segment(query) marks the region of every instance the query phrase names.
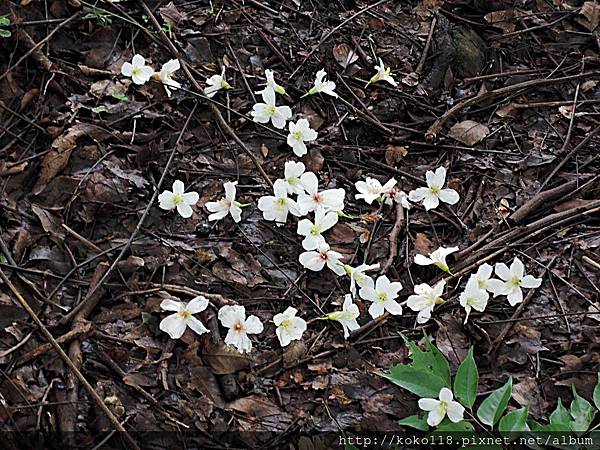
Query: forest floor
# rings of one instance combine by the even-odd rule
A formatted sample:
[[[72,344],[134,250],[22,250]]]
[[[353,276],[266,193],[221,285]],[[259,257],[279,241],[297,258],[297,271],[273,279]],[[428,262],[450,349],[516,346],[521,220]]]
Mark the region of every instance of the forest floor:
[[[239,445],[275,446],[299,432],[402,431],[397,419],[419,412],[416,398],[379,375],[410,358],[401,334],[419,342],[425,332],[448,359],[453,373],[473,345],[480,376],[480,396],[513,378],[512,408],[528,405],[533,419],[546,421],[560,397],[569,402],[572,384],[589,399],[600,368],[600,120],[600,4],[575,0],[469,1],[242,0],[121,2],[0,0],[0,15],[8,18],[0,48],[0,268],[86,378],[78,380],[4,282],[0,282],[0,421],[2,428],[25,435],[34,431],[79,432],[90,449],[115,428],[85,387],[86,381],[134,440],[137,431],[197,432],[207,447],[222,448],[217,431],[269,431],[268,435],[239,434]],[[453,275],[446,278],[445,304],[435,308],[431,321],[418,325],[412,310],[371,320],[366,302],[356,297],[362,327],[345,340],[338,322],[317,319],[338,308],[349,286],[347,277],[304,270],[297,257],[303,251],[293,217],[283,228],[264,220],[256,205],[289,160],[302,161],[324,187],[346,189],[346,215],[327,235],[327,242],[351,264],[380,263],[389,278],[402,283],[401,302],[413,293],[414,284],[437,282],[444,273],[414,264],[413,257],[443,247],[460,247],[449,259]],[[543,285],[530,291],[519,308],[510,306],[503,296],[491,299],[484,313],[473,311],[467,324],[458,300],[467,276],[483,262],[508,264],[518,256]],[[384,182],[394,176],[406,192],[424,185],[425,172],[442,166],[448,170],[447,186],[459,192],[460,202],[428,211],[417,205],[408,211],[355,200],[355,182],[370,176]],[[297,158],[286,143],[287,131],[254,124],[249,114],[264,84],[264,69],[272,69],[288,95],[277,99],[319,132],[304,158]],[[177,341],[159,329],[162,299],[174,296],[186,301],[202,293],[213,303],[200,317],[213,332],[200,337],[189,330]],[[215,308],[236,303],[264,322],[264,333],[252,336],[253,352],[243,356],[224,344]],[[121,75],[121,65],[138,52],[154,67],[178,57],[189,67],[174,74],[182,86],[169,98],[159,81],[137,86]],[[160,193],[178,179],[201,196],[189,220],[159,208],[154,194],[164,172]],[[220,198],[225,181],[236,181],[243,219],[209,222],[205,204]],[[303,338],[281,349],[271,318],[292,305],[309,324]],[[340,98],[322,95],[301,98],[324,67]],[[232,88],[207,101],[200,88],[224,67]],[[380,82],[365,88],[379,57],[390,67],[399,86]]]

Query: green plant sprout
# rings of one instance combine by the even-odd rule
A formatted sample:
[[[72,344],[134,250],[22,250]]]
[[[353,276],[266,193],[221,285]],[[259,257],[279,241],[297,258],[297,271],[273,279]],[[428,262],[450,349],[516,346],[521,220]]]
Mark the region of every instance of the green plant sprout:
[[[8,26],[12,23],[11,22],[7,15],[2,15],[4,16],[0,16],[0,37],[7,38],[9,38],[12,34],[10,30],[3,28]]]
[[[485,445],[486,449],[503,449],[502,445],[508,445],[518,440],[526,446],[536,450],[548,447],[569,449],[580,448],[594,448],[592,436],[600,425],[591,426],[600,408],[600,372],[593,394],[593,405],[577,393],[576,388],[572,386],[573,399],[568,409],[559,397],[557,406],[545,425],[529,417],[529,405],[506,412],[511,398],[513,385],[511,377],[499,388],[492,392],[480,402],[479,406],[474,410],[478,388],[479,375],[471,347],[452,380],[448,361],[424,333],[425,351],[421,350],[416,343],[402,336],[411,353],[411,363],[394,365],[383,377],[421,398],[437,398],[442,389],[451,389],[458,401],[465,409],[465,419],[455,422],[446,417],[427,435],[437,440],[449,433],[463,443],[462,448],[484,448],[477,445],[476,426],[482,435],[496,438],[495,445]],[[427,415],[417,414],[399,420],[399,425],[410,427],[426,432],[430,431]],[[540,444],[541,437],[544,442]]]

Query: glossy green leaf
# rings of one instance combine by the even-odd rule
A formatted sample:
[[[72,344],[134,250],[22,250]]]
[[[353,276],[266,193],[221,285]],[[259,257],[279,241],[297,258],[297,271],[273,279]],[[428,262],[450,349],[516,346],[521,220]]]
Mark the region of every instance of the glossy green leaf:
[[[575,386],[572,386],[573,400],[570,406],[570,414],[574,421],[573,427],[575,432],[582,432],[587,431],[595,416],[595,411],[591,404],[577,393]]]
[[[487,397],[484,400],[477,410],[477,416],[481,422],[491,427],[496,424],[504,412],[509,402],[512,390],[512,378],[509,378],[506,384],[494,391]]]
[[[473,347],[471,347],[466,357],[460,365],[457,371],[454,382],[454,393],[464,406],[471,408],[476,400],[478,382],[479,378],[477,367],[473,355]]]
[[[399,364],[391,368],[389,374],[382,375],[390,381],[422,398],[437,398],[441,389],[445,386],[445,381],[441,378],[433,373],[417,369],[409,365],[405,365]]]
[[[398,421],[398,425],[406,426],[417,429],[422,431],[426,431],[429,429],[429,425],[427,423],[427,416],[412,415],[412,416],[407,417]]]
[[[572,427],[573,422],[569,412],[563,405],[561,400],[559,397],[556,409],[552,413],[549,418],[550,424],[557,425],[562,425],[565,431],[574,429]]]
[[[526,430],[527,426],[528,407],[525,407],[512,411],[508,413],[503,417],[501,419],[499,423],[498,428],[501,433],[520,433]]]

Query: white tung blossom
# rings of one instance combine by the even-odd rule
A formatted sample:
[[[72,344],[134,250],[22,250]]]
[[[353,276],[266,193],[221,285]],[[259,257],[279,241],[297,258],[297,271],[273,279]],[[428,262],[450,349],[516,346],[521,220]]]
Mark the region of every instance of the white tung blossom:
[[[287,185],[283,180],[276,180],[274,184],[274,196],[262,196],[258,202],[258,207],[263,213],[264,220],[275,221],[278,226],[282,225],[287,222],[288,212],[298,217],[303,215],[303,214],[295,200],[288,198]]]
[[[227,90],[232,88],[230,84],[226,81],[225,76],[226,69],[224,66],[220,75],[216,74],[207,79],[206,82],[207,86],[204,90],[204,95],[210,98],[214,97],[217,92],[221,90]]]
[[[435,172],[429,171],[426,172],[426,177],[427,187],[421,187],[414,190],[409,193],[409,200],[416,202],[423,201],[423,205],[426,210],[434,209],[438,206],[440,201],[452,205],[458,202],[459,198],[459,194],[454,189],[443,189],[446,176],[446,169],[443,167],[438,167]]]
[[[305,172],[305,166],[302,162],[286,161],[284,169],[284,179],[281,179],[285,182],[288,194],[299,194],[304,193],[304,188],[300,180],[301,175]]]
[[[355,187],[359,193],[354,195],[356,200],[364,199],[367,204],[372,204],[373,201],[379,199],[383,191],[383,188],[379,180],[370,177],[366,177],[365,181],[360,180],[355,183]]]
[[[361,288],[367,286],[374,287],[374,282],[372,278],[364,273],[364,272],[377,269],[381,266],[377,263],[372,265],[362,264],[354,268],[347,264],[343,266],[345,272],[350,278],[350,293],[354,296],[356,295],[357,287]]]
[[[460,305],[466,310],[466,315],[464,323],[467,323],[471,310],[474,309],[479,312],[483,312],[487,306],[487,304],[489,297],[489,293],[484,289],[479,286],[477,276],[475,274],[470,276],[464,291],[460,294],[459,299]]]
[[[333,251],[327,243],[322,243],[313,251],[302,252],[299,257],[299,261],[302,265],[305,268],[312,271],[321,271],[326,264],[328,268],[332,270],[336,275],[340,276],[345,274],[343,264],[340,260],[344,257],[339,252]]]
[[[207,202],[205,205],[208,211],[212,213],[208,218],[209,221],[219,220],[223,218],[228,214],[230,214],[235,222],[240,222],[241,218],[241,204],[235,200],[236,194],[236,188],[237,182],[225,182],[223,186],[225,191],[225,196],[217,202]]]
[[[298,204],[303,212],[305,214],[312,211],[320,207],[327,211],[342,211],[344,207],[345,189],[331,189],[318,192],[318,180],[316,175],[312,172],[305,172],[300,178],[301,184],[306,192],[298,195]]]
[[[454,423],[463,421],[465,408],[459,403],[453,400],[453,394],[451,390],[444,386],[439,393],[439,399],[427,398],[423,398],[418,401],[418,404],[421,409],[428,412],[427,424],[434,427],[440,424],[445,417],[448,416],[449,420]]]
[[[185,193],[184,183],[177,179],[173,184],[172,191],[164,190],[158,197],[160,209],[171,210],[176,208],[179,214],[184,218],[189,218],[193,213],[191,206],[195,205],[199,200],[199,196],[197,192],[191,192]]]
[[[395,87],[397,86],[397,83],[391,75],[391,67],[386,68],[383,60],[379,57],[379,65],[375,65],[375,69],[377,72],[368,82],[365,87],[369,86],[371,84],[375,83],[379,81],[385,81]]]
[[[149,81],[154,73],[153,68],[145,64],[145,58],[137,53],[133,58],[131,63],[127,62],[123,63],[121,70],[122,75],[126,76],[131,78],[134,83],[138,85],[142,85]]]
[[[417,323],[421,324],[426,322],[431,318],[431,314],[436,304],[441,304],[445,302],[441,297],[443,293],[446,281],[442,280],[432,287],[425,283],[414,286],[414,290],[415,294],[410,296],[407,301],[407,306],[414,311],[418,311],[417,318]]]
[[[263,332],[263,325],[257,316],[252,315],[246,318],[245,307],[238,305],[227,305],[220,308],[218,314],[218,318],[223,326],[229,329],[226,337],[224,341],[227,345],[232,345],[241,353],[250,352],[252,348],[252,343],[247,334],[257,334]]]
[[[530,289],[540,287],[542,280],[531,275],[525,275],[524,270],[524,266],[521,260],[517,257],[515,257],[510,267],[503,263],[497,263],[495,266],[495,272],[502,280],[489,280],[488,283],[491,287],[491,289],[495,296],[502,295],[506,295],[511,307],[523,301],[523,297],[522,288]]]
[[[408,194],[401,190],[397,189],[397,181],[393,178],[392,178],[382,186],[382,195],[386,204],[391,206],[395,202],[400,204],[404,209],[408,210],[412,207],[408,200]]]
[[[287,138],[287,143],[292,149],[295,154],[300,157],[307,153],[307,147],[305,142],[310,142],[316,140],[318,135],[316,131],[310,127],[310,125],[307,119],[301,118],[294,124],[291,120],[288,124],[289,130],[289,134]]]
[[[163,300],[160,305],[163,310],[168,311],[174,311],[174,313],[166,317],[160,322],[159,327],[161,330],[169,334],[172,339],[179,339],[184,333],[188,326],[196,333],[200,335],[210,331],[203,325],[201,321],[194,317],[193,315],[203,311],[207,308],[209,302],[204,296],[198,296],[187,303],[172,299]]]
[[[281,86],[275,82],[274,78],[274,74],[272,70],[266,69],[264,73],[266,78],[266,85],[264,89],[255,93],[262,94],[265,90],[270,89],[281,95],[286,95],[286,89]]]
[[[298,222],[297,230],[297,234],[305,237],[302,242],[302,245],[305,250],[313,250],[317,248],[322,244],[326,242],[322,234],[324,232],[333,227],[338,221],[338,214],[335,212],[326,212],[322,207],[315,210],[315,218],[314,223],[307,219],[303,219]]]
[[[322,69],[317,72],[315,81],[314,82],[314,86],[303,96],[312,95],[319,93],[326,94],[337,98],[338,94],[335,91],[336,86],[335,82],[326,80],[327,75],[326,70]]]
[[[165,63],[161,68],[159,75],[160,80],[163,84],[166,92],[169,97],[171,97],[171,89],[175,90],[181,88],[181,84],[177,81],[173,79],[173,75],[176,71],[180,69],[180,63],[178,59],[172,59]]]
[[[440,269],[445,272],[449,272],[449,268],[446,261],[446,257],[452,253],[458,251],[458,247],[452,247],[448,248],[440,247],[438,249],[426,256],[419,254],[415,255],[414,262],[417,264],[423,266],[434,265]]]
[[[493,268],[490,264],[484,263],[478,267],[477,273],[473,274],[477,282],[478,287],[485,290],[489,292],[493,292],[491,285],[489,283],[493,272]]]
[[[292,340],[300,340],[307,328],[307,324],[305,320],[296,316],[298,310],[292,307],[288,307],[283,313],[276,314],[273,318],[273,321],[276,326],[276,334],[282,347],[286,347]]]
[[[292,117],[292,110],[287,106],[276,106],[276,95],[274,89],[265,89],[261,94],[264,103],[258,103],[253,106],[253,110],[251,113],[255,122],[262,123],[267,123],[271,121],[274,127],[280,129],[284,129],[286,122]]]
[[[402,306],[395,300],[398,296],[399,291],[403,288],[401,282],[391,282],[387,276],[383,275],[377,279],[374,286],[365,286],[360,289],[359,296],[365,300],[372,302],[369,308],[369,313],[374,319],[382,315],[386,311],[393,315],[402,315]]]
[[[356,319],[359,317],[360,313],[357,305],[352,302],[352,295],[346,293],[342,308],[342,310],[327,314],[327,319],[337,321],[342,325],[345,339],[349,337],[349,332],[360,328]]]

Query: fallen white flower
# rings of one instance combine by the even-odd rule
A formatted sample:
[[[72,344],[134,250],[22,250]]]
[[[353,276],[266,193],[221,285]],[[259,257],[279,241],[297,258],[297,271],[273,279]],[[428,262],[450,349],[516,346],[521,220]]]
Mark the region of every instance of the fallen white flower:
[[[277,314],[273,317],[273,321],[276,326],[276,334],[282,347],[286,347],[292,340],[300,340],[307,328],[307,324],[305,320],[299,317],[296,317],[298,310],[292,307],[289,307],[282,313]]]
[[[320,206],[326,211],[342,211],[344,207],[345,189],[331,189],[318,192],[318,180],[316,175],[312,172],[305,172],[300,178],[301,183],[306,193],[299,194],[298,199],[298,203],[304,214],[313,211]]]
[[[300,180],[301,175],[305,172],[305,166],[302,162],[286,161],[284,168],[284,181],[286,185],[288,194],[299,194],[304,193],[304,188],[301,183]]]
[[[448,248],[440,247],[432,253],[430,253],[428,257],[420,254],[417,254],[414,259],[415,263],[422,266],[434,265],[440,269],[445,272],[449,272],[449,268],[446,261],[446,257],[454,252],[458,251],[459,247],[452,247]]]
[[[318,135],[316,131],[311,128],[308,120],[303,118],[298,120],[295,124],[290,121],[288,124],[289,130],[289,134],[287,138],[287,143],[293,150],[296,155],[300,157],[307,153],[307,147],[305,142],[310,142],[316,140]]]
[[[415,295],[410,295],[407,301],[407,306],[414,311],[418,311],[417,318],[417,323],[421,324],[426,322],[431,318],[431,314],[436,304],[441,304],[445,302],[441,297],[443,293],[446,281],[442,280],[432,287],[425,283],[417,285],[414,288]]]
[[[276,106],[276,99],[275,90],[267,88],[261,94],[264,103],[257,103],[253,106],[253,110],[251,113],[254,121],[260,123],[267,123],[271,121],[274,127],[280,129],[284,128],[286,123],[292,116],[292,110],[287,106]]]
[[[149,81],[154,73],[152,67],[146,65],[144,57],[138,54],[133,56],[132,62],[126,62],[122,64],[121,71],[122,75],[126,76],[131,78],[134,83],[138,85],[142,85]]]
[[[502,280],[489,280],[488,283],[491,287],[491,289],[495,296],[502,295],[506,295],[511,307],[523,301],[523,297],[522,288],[530,289],[540,287],[542,279],[529,275],[525,275],[524,270],[524,265],[518,257],[515,257],[509,269],[504,263],[497,263],[495,266],[495,272]]]
[[[395,202],[400,204],[404,209],[408,210],[412,207],[408,200],[408,194],[401,190],[398,190],[397,185],[397,181],[393,178],[392,178],[382,186],[382,190],[381,191],[384,201],[387,205],[391,205]]]
[[[463,421],[465,408],[459,403],[453,400],[453,394],[451,390],[444,386],[439,393],[439,399],[427,398],[423,398],[418,401],[418,404],[421,409],[428,412],[427,424],[434,427],[440,424],[446,415],[452,423]]]
[[[160,322],[159,327],[161,330],[169,334],[172,339],[178,339],[184,334],[186,327],[190,327],[194,332],[200,335],[210,331],[200,321],[192,315],[204,311],[210,302],[203,296],[197,296],[187,303],[171,299],[163,300],[160,305],[162,310],[176,312],[166,317]]]
[[[395,300],[398,296],[399,291],[403,288],[401,282],[391,282],[387,276],[383,275],[376,280],[374,287],[370,286],[365,286],[360,289],[359,293],[360,297],[372,303],[368,310],[370,315],[374,319],[381,316],[386,311],[393,315],[402,315],[402,306]]]
[[[352,302],[352,295],[346,293],[342,308],[342,310],[327,314],[327,319],[337,321],[342,325],[345,339],[347,339],[349,335],[349,331],[353,331],[360,328],[356,319],[359,317],[360,313],[357,305]]]
[[[489,298],[489,294],[486,290],[481,288],[478,283],[477,275],[474,274],[470,276],[464,291],[460,294],[459,299],[460,305],[466,310],[465,324],[467,323],[471,309],[475,309],[476,311],[483,312],[487,306],[487,303]]]
[[[165,63],[162,67],[159,74],[160,81],[162,82],[167,93],[168,97],[171,97],[171,89],[175,90],[182,87],[180,83],[173,79],[173,73],[180,69],[180,63],[178,59],[172,59]]]
[[[338,252],[331,250],[329,245],[326,243],[321,243],[315,251],[309,251],[301,253],[299,257],[299,261],[303,267],[309,270],[318,272],[322,270],[325,265],[334,272],[338,276],[344,275],[345,271],[343,265],[340,260],[344,257]]]
[[[355,183],[355,186],[359,194],[355,194],[355,199],[359,200],[364,199],[366,203],[370,205],[375,200],[379,199],[383,191],[383,188],[381,184],[376,178],[366,177],[365,181],[360,180]]]
[[[255,93],[262,94],[265,90],[270,89],[281,95],[285,96],[286,92],[285,88],[276,83],[274,79],[274,74],[272,70],[266,69],[264,73],[267,81],[266,85],[264,89]]]
[[[391,75],[391,67],[386,68],[381,58],[379,58],[379,65],[375,65],[375,69],[377,72],[368,82],[365,87],[369,86],[371,84],[375,83],[379,81],[385,81],[395,87],[397,86],[397,83]]]
[[[302,245],[305,250],[313,250],[317,248],[322,244],[325,243],[322,233],[333,227],[338,221],[338,214],[335,212],[327,212],[322,208],[317,208],[315,212],[315,219],[314,223],[307,219],[303,219],[298,222],[297,230],[297,234],[305,237],[302,242]]]
[[[226,68],[223,66],[221,75],[216,74],[207,79],[206,82],[207,86],[204,90],[204,95],[210,98],[214,97],[215,94],[222,89],[227,90],[232,88],[230,84],[226,81],[225,76]]]
[[[421,187],[414,190],[409,193],[409,200],[416,202],[423,201],[423,205],[426,210],[434,209],[438,206],[440,201],[453,205],[459,201],[459,195],[454,189],[443,189],[446,176],[446,169],[443,167],[439,167],[435,172],[429,171],[426,172],[426,180],[428,187]]]
[[[229,213],[237,224],[241,219],[241,206],[244,206],[235,200],[236,194],[236,188],[237,182],[225,182],[223,186],[225,191],[225,197],[224,197],[218,201],[207,202],[205,206],[210,213],[213,213],[209,215],[208,220],[211,221],[223,219]]]
[[[274,182],[274,196],[262,196],[258,202],[258,207],[263,213],[264,220],[275,221],[279,227],[287,222],[288,212],[298,217],[303,215],[303,213],[294,199],[288,198],[287,185],[284,181],[279,179]]]
[[[191,192],[185,193],[184,184],[181,180],[176,180],[173,184],[172,191],[164,190],[158,197],[160,209],[171,210],[176,208],[178,212],[183,218],[190,218],[193,212],[191,207],[197,203],[199,199],[199,194],[196,192]]]
[[[350,278],[350,292],[354,297],[357,291],[356,286],[361,288],[367,286],[374,287],[374,282],[372,278],[364,273],[364,272],[377,269],[381,266],[377,263],[372,265],[362,264],[354,268],[347,264],[343,266],[345,272]]]
[[[218,313],[218,318],[223,326],[230,329],[229,330],[224,341],[227,345],[232,345],[241,353],[250,352],[252,348],[252,343],[247,334],[257,334],[263,332],[263,325],[257,316],[251,315],[247,319],[244,306],[236,305],[226,305],[221,307]]]
[[[314,82],[314,86],[302,97],[309,95],[313,95],[317,93],[321,93],[329,95],[337,98],[338,94],[334,92],[336,86],[335,82],[324,80],[327,75],[326,70],[322,69],[317,72],[315,81]]]

